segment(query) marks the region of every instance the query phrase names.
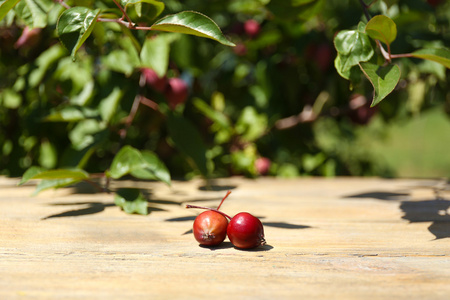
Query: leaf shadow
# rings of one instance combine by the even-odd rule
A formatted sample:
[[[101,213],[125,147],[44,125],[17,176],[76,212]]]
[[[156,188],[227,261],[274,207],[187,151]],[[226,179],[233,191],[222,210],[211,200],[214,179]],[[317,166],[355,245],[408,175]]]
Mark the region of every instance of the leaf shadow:
[[[401,192],[397,193],[393,192],[377,191],[369,192],[346,196],[343,198],[368,199],[373,199],[385,201],[395,201],[399,202],[399,207],[403,213],[402,219],[409,221],[409,223],[430,222],[432,224],[428,227],[428,231],[434,235],[436,240],[450,237],[450,201],[442,198],[436,199],[412,201],[409,193]]]
[[[376,74],[383,80],[385,80],[386,77],[389,73],[394,67],[394,65],[387,65],[389,66],[381,67],[381,66],[377,69]]]
[[[405,214],[401,218],[407,220],[411,223],[426,222],[433,222],[427,229],[435,236],[435,240],[450,237],[450,201],[443,199],[433,199],[435,200],[411,201],[405,201],[401,202],[400,208]]]
[[[99,213],[105,210],[105,208],[115,206],[112,202],[107,204],[99,202],[77,202],[73,203],[54,203],[49,205],[54,206],[70,206],[77,205],[88,206],[80,209],[75,209],[47,216],[40,220],[45,220],[54,218],[69,217],[76,217],[86,215],[90,215],[94,214]]]

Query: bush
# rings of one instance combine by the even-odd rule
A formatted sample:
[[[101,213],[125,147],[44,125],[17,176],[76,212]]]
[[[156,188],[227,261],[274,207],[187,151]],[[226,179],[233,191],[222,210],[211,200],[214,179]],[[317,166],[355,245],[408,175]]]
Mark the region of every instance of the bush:
[[[323,0],[289,1],[250,0],[222,1],[159,1],[151,0],[93,1],[8,0],[0,2],[0,77],[1,173],[10,176],[20,176],[27,170],[24,181],[34,178],[45,179],[39,190],[97,178],[119,178],[126,176],[170,182],[170,177],[189,178],[199,175],[209,178],[239,174],[248,176],[349,175],[396,175],[363,150],[353,147],[360,128],[376,118],[383,124],[373,136],[382,136],[385,125],[394,120],[407,119],[421,111],[436,107],[450,108],[447,73],[450,66],[449,39],[450,4],[445,1],[373,1],[370,6],[361,1]]]

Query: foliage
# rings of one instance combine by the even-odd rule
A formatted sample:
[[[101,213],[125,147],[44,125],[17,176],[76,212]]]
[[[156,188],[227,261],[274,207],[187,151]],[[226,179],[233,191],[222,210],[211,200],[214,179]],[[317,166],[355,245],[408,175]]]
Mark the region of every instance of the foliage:
[[[362,150],[351,146],[357,137],[355,130],[376,118],[385,125],[394,120],[402,120],[428,109],[440,106],[450,108],[447,73],[450,66],[449,42],[450,3],[420,0],[375,0],[369,5],[363,1],[349,0],[278,1],[274,0],[186,1],[127,0],[115,1],[87,0],[80,1],[0,0],[0,169],[4,175],[23,176],[22,184],[32,179],[41,180],[36,191],[70,185],[80,181],[88,181],[109,193],[109,180],[130,177],[169,183],[171,178],[189,178],[199,175],[208,178],[241,174],[248,176],[271,175],[285,177],[303,175],[394,175]],[[137,191],[119,192],[115,203],[130,213],[146,213],[144,196]],[[383,137],[382,126],[373,139]]]

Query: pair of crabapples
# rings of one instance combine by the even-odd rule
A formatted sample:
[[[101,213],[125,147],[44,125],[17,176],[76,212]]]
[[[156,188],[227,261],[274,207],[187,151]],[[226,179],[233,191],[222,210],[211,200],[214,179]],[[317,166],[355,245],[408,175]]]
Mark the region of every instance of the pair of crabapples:
[[[189,91],[188,90],[188,85],[183,79],[176,77],[167,78],[165,77],[159,77],[157,73],[153,69],[149,68],[143,68],[141,71],[145,79],[146,84],[151,87],[158,92],[164,95],[171,109],[175,109],[179,104],[184,103],[187,99]]]
[[[198,208],[207,209],[207,211],[203,212],[196,217],[193,226],[193,231],[195,239],[202,245],[207,246],[216,246],[222,243],[227,236],[233,245],[238,248],[245,249],[254,248],[265,244],[263,225],[259,219],[249,213],[245,212],[239,213],[232,218],[219,210],[220,206],[230,193],[230,190],[223,199],[218,208],[216,209],[187,205],[187,208]]]

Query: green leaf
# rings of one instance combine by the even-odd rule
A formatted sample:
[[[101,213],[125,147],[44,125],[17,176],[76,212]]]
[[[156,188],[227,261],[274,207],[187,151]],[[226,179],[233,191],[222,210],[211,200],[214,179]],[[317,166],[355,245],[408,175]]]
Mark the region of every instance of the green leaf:
[[[6,14],[21,0],[7,0],[0,3],[0,22],[6,15]]]
[[[40,147],[39,164],[42,166],[50,169],[56,167],[58,156],[57,150],[54,144],[51,143],[47,140],[43,140],[41,143]]]
[[[383,15],[377,15],[372,18],[367,24],[365,30],[368,35],[372,38],[380,41],[389,46],[396,38],[397,33],[397,29],[396,25],[394,21],[388,17]]]
[[[200,172],[205,176],[207,175],[207,161],[206,156],[207,148],[199,132],[189,120],[180,115],[170,113],[167,120],[167,124],[170,137],[175,144],[176,148],[192,160]]]
[[[76,106],[67,106],[57,111],[52,113],[43,119],[44,121],[51,122],[75,122],[84,120],[89,118],[93,118],[95,119],[99,117],[98,112],[95,110],[86,107]]]
[[[335,47],[338,52],[338,64],[335,60],[335,66],[337,67],[340,74],[347,74],[352,67],[363,61],[367,61],[374,55],[374,51],[369,38],[367,34],[354,30],[345,30],[339,32],[336,36],[334,40]]]
[[[148,213],[148,203],[146,199],[140,190],[136,189],[126,188],[128,189],[120,189],[116,192],[115,196],[114,201],[116,205],[122,208],[122,210],[129,214],[138,213],[136,214],[147,215]]]
[[[33,178],[35,176],[38,174],[43,172],[47,170],[46,169],[41,167],[35,166],[33,166],[28,169],[27,169],[23,175],[21,180],[18,185],[22,185]]]
[[[102,58],[102,63],[106,66],[110,68],[111,70],[125,74],[126,76],[130,76],[133,73],[135,65],[133,63],[129,55],[126,51],[117,49],[112,51],[107,55],[103,57]]]
[[[33,179],[43,179],[37,186],[34,195],[46,189],[63,187],[89,178],[89,174],[83,170],[79,169],[65,169],[47,170],[43,168],[34,166],[28,169],[23,175],[22,179],[18,185],[21,185]]]
[[[216,123],[223,128],[229,128],[232,126],[231,125],[226,115],[221,112],[214,109],[210,106],[204,101],[198,98],[194,98],[193,101],[194,106],[204,115]]]
[[[169,63],[169,59],[170,45],[176,37],[173,35],[158,35],[157,37],[151,38],[147,38],[143,45],[142,50],[140,55],[141,61],[141,67],[145,67],[153,69],[161,79],[166,74],[168,67]]]
[[[21,95],[12,89],[6,89],[2,90],[4,91],[0,94],[0,105],[6,108],[12,109],[16,109],[20,106],[22,102],[22,98]]]
[[[43,28],[47,25],[47,21],[48,13],[53,5],[52,1],[46,0],[21,0],[14,8],[16,15],[20,18],[31,28]]]
[[[33,70],[30,74],[29,79],[29,83],[31,87],[35,87],[42,82],[48,70],[64,56],[65,52],[63,48],[60,44],[55,44],[55,45],[41,53],[39,57],[35,61],[37,68]]]
[[[216,23],[208,17],[198,12],[190,11],[186,11],[167,16],[159,20],[151,26],[151,29],[161,31],[184,33],[211,39],[228,46],[235,46],[235,44],[227,40]]]
[[[58,20],[57,25],[57,32],[61,41],[64,45],[71,53],[72,60],[75,60],[75,55],[78,50],[91,33],[97,21],[98,16],[100,13],[100,9],[93,10],[83,7],[74,7],[64,11]]]
[[[401,74],[400,69],[397,65],[390,65],[383,67],[370,63],[360,63],[361,69],[373,86],[375,91],[373,100],[371,106],[372,108],[376,105],[381,101],[389,94],[393,91],[397,84],[400,78]]]
[[[142,151],[141,155],[143,160],[141,165],[137,168],[133,168],[130,173],[133,176],[137,178],[149,180],[159,180],[167,184],[167,185],[171,185],[171,177],[169,172],[167,168],[164,164],[158,157],[156,154],[150,151]]]
[[[443,49],[423,49],[416,51],[411,54],[414,57],[429,60],[434,61],[443,65],[447,68],[450,68],[450,50],[445,48],[441,48]]]
[[[69,134],[69,138],[73,145],[74,149],[81,150],[103,139],[107,133],[105,124],[94,119],[86,119],[79,122],[73,129]]]
[[[76,180],[84,180],[89,179],[89,174],[83,170],[79,169],[54,169],[56,170],[52,170],[44,171],[40,172],[31,177],[30,179],[41,179],[50,180],[63,179],[70,178]]]
[[[169,185],[171,184],[170,173],[166,167],[152,151],[143,151],[142,154],[139,150],[127,145],[120,149],[114,158],[111,164],[109,174],[112,178],[117,179],[129,174],[137,178],[149,180],[159,180]]]
[[[263,135],[267,128],[268,123],[267,116],[263,114],[258,114],[255,108],[251,106],[246,106],[243,110],[236,124],[236,132],[241,135],[242,138],[247,141],[253,141]]]
[[[109,173],[112,178],[117,179],[121,177],[130,173],[133,169],[140,168],[142,161],[142,157],[139,151],[132,147],[127,145],[121,148],[120,150],[115,156],[111,164]]]
[[[71,104],[83,106],[89,103],[95,91],[95,84],[94,80],[89,80],[83,85],[83,89],[82,90],[79,94],[72,97],[71,96],[70,102]]]
[[[115,87],[112,91],[106,98],[102,99],[99,105],[99,111],[101,116],[104,121],[109,122],[116,112],[119,103],[123,95],[123,91],[118,87]]]
[[[158,16],[162,13],[165,7],[164,3],[159,1],[151,0],[121,0],[121,5],[124,7],[132,21],[137,22],[152,20]]]
[[[80,179],[79,179],[66,178],[62,179],[42,180],[36,187],[36,189],[32,195],[36,195],[42,191],[48,189],[53,188],[55,189],[68,186],[79,182],[83,180]]]

